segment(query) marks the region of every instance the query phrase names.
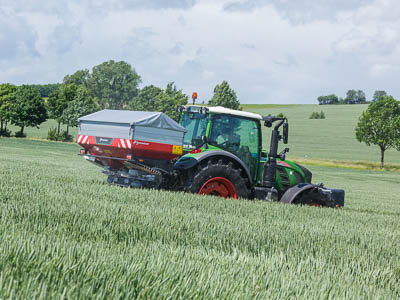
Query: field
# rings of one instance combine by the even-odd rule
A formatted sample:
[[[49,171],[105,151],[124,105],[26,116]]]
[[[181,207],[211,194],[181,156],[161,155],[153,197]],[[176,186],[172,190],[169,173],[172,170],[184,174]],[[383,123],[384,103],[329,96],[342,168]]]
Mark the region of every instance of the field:
[[[32,127],[28,127],[24,128],[24,133],[26,133],[28,138],[33,138],[46,139],[48,131],[52,128],[57,128],[57,122],[54,120],[50,119],[39,126],[39,128]],[[78,128],[74,127],[71,127],[69,131],[75,138],[78,132]],[[16,126],[10,125],[8,127],[12,132],[13,135],[15,132],[20,130],[20,128]],[[62,124],[61,129],[62,130],[66,130],[66,126]]]
[[[361,161],[365,166],[365,162],[378,164],[380,160],[380,152],[378,146],[373,146],[369,147],[358,142],[355,137],[355,133],[354,129],[362,112],[367,109],[367,105],[327,105],[323,106],[315,105],[243,105],[243,110],[259,113],[263,115],[283,113],[288,117],[290,126],[289,135],[289,142],[290,152],[287,157],[294,157],[301,161],[304,160],[334,160],[334,163],[345,164],[350,161]],[[53,119],[41,124],[40,129],[32,128],[26,128],[25,130],[29,137],[46,139],[49,128],[56,128],[56,123]],[[385,161],[387,165],[395,165],[396,168],[400,168],[400,152],[394,150],[390,150],[385,153]],[[322,111],[326,114],[326,119],[318,120],[307,119],[313,111]],[[263,144],[264,148],[268,150],[269,144],[269,137],[270,129],[264,129]],[[77,128],[71,128],[70,132],[73,136],[77,136]],[[13,132],[20,129],[11,125],[10,128]],[[61,129],[65,130],[65,126]]]
[[[232,299],[359,299],[400,299],[400,198],[400,172],[383,172],[311,166],[315,182],[324,181],[331,187],[343,188],[346,192],[346,200],[344,209],[332,209],[292,206],[259,201],[231,200],[168,192],[126,189],[108,186],[100,170],[76,155],[80,147],[75,144],[2,138],[0,144],[0,298],[59,298]],[[288,107],[286,111],[280,107],[273,112],[283,112],[298,125],[292,125],[291,137],[293,156],[311,155],[319,158],[354,159],[368,159],[374,155],[350,140],[350,134],[346,133],[347,142],[341,143],[339,130],[345,121],[330,119],[334,111],[323,108],[333,129],[311,124],[323,121],[302,119]],[[328,136],[326,144],[313,146],[294,135],[310,133],[313,128],[320,129],[312,136],[324,138],[324,134],[337,132],[337,136]],[[396,152],[387,156],[396,162]],[[340,151],[339,143],[349,149]],[[350,154],[359,148],[361,153]],[[306,154],[310,146],[313,152]]]
[[[258,113],[263,115],[283,113],[289,120],[289,131],[290,157],[313,159],[321,159],[345,161],[361,161],[374,162],[378,163],[380,160],[380,149],[376,146],[369,147],[364,144],[358,142],[355,137],[355,127],[362,112],[366,110],[369,105],[259,105],[244,105],[244,110]],[[389,164],[400,164],[400,152],[393,150],[385,152],[385,161]],[[315,111],[321,112],[319,111],[323,110],[327,119],[309,119],[310,114]],[[267,147],[269,140],[269,134],[270,130],[264,130],[264,147]]]

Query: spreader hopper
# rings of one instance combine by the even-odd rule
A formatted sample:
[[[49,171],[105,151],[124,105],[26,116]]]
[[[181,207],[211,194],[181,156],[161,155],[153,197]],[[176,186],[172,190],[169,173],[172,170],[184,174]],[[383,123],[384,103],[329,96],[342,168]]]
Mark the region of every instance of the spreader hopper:
[[[186,129],[181,126],[162,112],[125,111],[123,110],[104,110],[79,118],[79,133],[77,137],[77,143],[84,147],[83,151],[98,160],[103,161],[103,165],[113,165],[117,167],[118,163],[122,164],[126,159],[133,160],[151,159],[160,160],[170,160],[182,155],[183,140]]]

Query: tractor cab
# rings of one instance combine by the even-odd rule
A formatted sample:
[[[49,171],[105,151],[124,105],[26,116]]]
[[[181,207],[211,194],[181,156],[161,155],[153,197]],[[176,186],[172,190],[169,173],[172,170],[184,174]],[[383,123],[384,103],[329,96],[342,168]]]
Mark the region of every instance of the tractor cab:
[[[257,114],[233,110],[221,107],[184,106],[178,109],[182,112],[180,123],[187,131],[184,138],[184,153],[197,153],[205,151],[216,150],[226,151],[235,155],[245,164],[251,175],[252,179],[256,180],[259,167],[259,162],[261,158],[261,124],[262,116]]]

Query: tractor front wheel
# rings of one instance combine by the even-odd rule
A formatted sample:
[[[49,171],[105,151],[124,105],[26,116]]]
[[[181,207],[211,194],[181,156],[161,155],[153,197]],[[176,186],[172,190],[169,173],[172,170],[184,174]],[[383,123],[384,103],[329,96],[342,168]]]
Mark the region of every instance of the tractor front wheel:
[[[192,193],[197,193],[201,195],[213,195],[225,198],[232,198],[236,199],[240,197],[243,198],[249,198],[250,194],[250,191],[247,185],[248,180],[241,175],[241,169],[234,169],[232,162],[225,163],[220,159],[217,163],[213,163],[210,159],[205,165],[204,163],[200,165],[193,171],[189,179],[190,181],[186,190]]]

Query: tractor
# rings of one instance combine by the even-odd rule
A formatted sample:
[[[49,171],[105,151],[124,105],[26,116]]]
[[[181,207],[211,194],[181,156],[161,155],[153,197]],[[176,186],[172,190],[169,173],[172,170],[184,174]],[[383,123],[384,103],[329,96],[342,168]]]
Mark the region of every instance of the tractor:
[[[139,188],[152,188],[188,192],[203,195],[212,195],[228,198],[241,198],[283,202],[289,204],[300,204],[338,208],[344,206],[344,190],[327,188],[322,183],[312,184],[312,173],[305,167],[286,159],[287,147],[278,153],[279,142],[288,143],[289,127],[287,117],[263,116],[258,114],[219,107],[209,107],[194,105],[187,105],[176,108],[180,115],[179,124],[162,113],[105,110],[79,119],[80,134],[77,139],[79,144],[85,148],[79,153],[89,161],[103,168],[103,173],[107,175],[109,184]],[[272,129],[269,151],[262,149],[262,125]]]

